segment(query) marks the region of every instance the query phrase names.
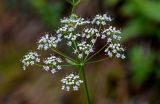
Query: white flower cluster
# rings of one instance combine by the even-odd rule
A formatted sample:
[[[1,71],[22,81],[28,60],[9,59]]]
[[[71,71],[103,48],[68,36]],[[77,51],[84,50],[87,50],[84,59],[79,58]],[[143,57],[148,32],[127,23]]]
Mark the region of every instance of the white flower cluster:
[[[102,15],[97,15],[91,20],[86,20],[83,18],[78,18],[77,16],[73,15],[68,18],[61,19],[61,27],[58,28],[55,36],[49,36],[48,32],[45,36],[43,36],[38,42],[38,50],[48,50],[50,47],[55,52],[60,55],[64,58],[70,60],[66,61],[67,65],[69,64],[74,65],[70,61],[74,61],[76,65],[83,63],[85,64],[95,55],[102,50],[105,49],[105,53],[110,57],[114,57],[124,59],[125,57],[123,53],[124,49],[120,43],[121,37],[121,31],[109,25],[109,23],[113,20],[106,14]],[[67,90],[68,92],[71,88],[76,91],[78,90],[80,85],[84,81],[80,80],[80,79],[78,75],[77,75],[72,74],[68,75],[60,81],[63,83],[62,90]],[[53,55],[50,57],[46,58],[43,62],[44,65],[42,65],[44,70],[49,71],[51,71],[51,73],[54,73],[62,69],[62,62],[63,62],[61,58],[57,58],[57,57]],[[39,55],[35,52],[30,52],[29,54],[25,55],[23,60],[22,61],[23,65],[24,63],[23,69],[25,70],[27,66],[35,64],[35,62],[40,62]],[[77,59],[75,60],[62,53],[57,49],[56,50],[58,43],[62,40],[72,51]],[[99,51],[95,52],[94,47],[97,40],[98,40],[102,38],[105,43],[103,47]],[[91,53],[93,53],[92,57],[91,54]]]
[[[125,51],[124,50],[120,44],[118,43],[119,44],[114,43],[116,44],[110,44],[106,50],[105,48],[105,51],[109,57],[113,57],[114,54],[117,58],[125,59],[125,58],[124,54],[122,54],[120,53]]]
[[[71,47],[72,47],[73,51],[74,54],[80,59],[89,55],[89,54],[94,52],[94,45],[99,37],[102,39],[106,39],[107,40],[106,43],[109,46],[109,44],[115,43],[119,44],[121,42],[116,42],[119,41],[121,38],[121,33],[119,29],[118,31],[115,27],[109,26],[108,28],[106,27],[109,22],[113,20],[106,14],[102,15],[96,15],[91,21],[76,17],[72,18],[73,17],[63,19],[61,20],[62,26],[63,27],[58,29],[57,34],[61,34],[66,40],[67,38],[67,45]],[[119,54],[124,50],[120,49],[122,50],[118,50],[116,51],[120,53],[117,53],[116,57],[119,58]],[[111,47],[108,47],[106,45],[106,49],[105,52],[107,52],[107,49],[111,49]],[[93,24],[97,24],[98,27],[92,27]],[[124,58],[124,55],[121,55],[122,59]],[[113,50],[114,52],[115,54],[115,50]],[[110,51],[107,53],[111,53]],[[83,31],[82,29],[83,27]]]
[[[84,53],[86,55],[87,55],[91,53],[92,52],[94,52],[93,47],[93,45],[91,44],[87,44],[86,41],[84,41],[82,42],[77,44],[77,50],[78,50],[80,51],[75,51],[75,54],[77,52],[78,53],[78,57],[79,59],[83,58]]]
[[[73,34],[75,30],[76,29],[72,27],[68,27],[68,25],[65,26],[58,29],[60,30],[57,30],[57,34],[61,35],[62,36],[66,39],[68,40],[75,41],[79,35],[80,34]]]
[[[105,29],[102,33],[102,37],[101,38],[103,39],[107,37],[108,36],[112,36],[110,37],[116,40],[121,40],[121,36],[119,35],[121,35],[121,31],[116,29],[115,27],[110,26],[109,28]]]
[[[23,69],[25,70],[27,66],[32,65],[33,65],[37,62],[41,62],[40,61],[39,55],[35,52],[29,52],[29,53],[25,55],[22,61],[23,65]]]
[[[53,74],[59,70],[63,69],[62,68],[60,64],[62,63],[62,59],[57,57],[53,55],[50,57],[48,57],[45,61],[44,59],[44,64],[46,65],[43,66],[44,70],[48,71],[49,70],[51,69],[51,71]]]
[[[82,37],[91,38],[97,36],[95,37],[100,37],[100,33],[99,33],[98,29],[94,28],[87,28],[86,30],[85,28],[84,35],[83,33]]]
[[[81,18],[73,17],[72,16],[68,18],[61,19],[62,27],[58,29],[56,33],[63,36],[65,39],[69,40],[68,44],[72,44],[73,43],[69,41],[75,41],[77,38],[78,37],[81,35],[77,33],[75,34],[76,29],[80,26],[85,25],[90,23],[90,21],[83,19],[85,18]]]
[[[110,57],[116,56],[116,58],[126,59],[125,58],[125,57],[123,53],[124,51],[124,49],[121,45],[119,41],[121,40],[121,34],[120,30],[118,30],[114,27],[110,26],[110,27],[106,29],[102,32],[103,34],[101,38],[103,39],[107,38],[107,42],[109,45],[110,46],[106,47],[105,51],[106,55],[108,55]]]
[[[83,83],[83,81],[79,79],[81,78],[77,75],[71,74],[67,75],[66,77],[61,80],[62,84],[62,90],[70,91],[71,89],[71,88],[75,91],[77,91],[79,88],[81,83]]]
[[[104,15],[96,15],[92,22],[92,24],[100,25],[104,25],[103,26],[107,24],[107,22],[108,22],[112,21],[111,17],[107,16],[107,14],[102,14]]]
[[[71,26],[75,28],[78,26],[82,26],[83,25],[88,24],[91,22],[87,20],[86,20],[83,18],[77,18],[77,16],[73,16],[72,18],[72,16],[68,18],[61,19],[61,23],[70,27]]]
[[[42,49],[46,50],[52,47],[56,48],[59,41],[60,43],[61,40],[61,36],[59,35],[56,37],[53,36],[49,36],[49,34],[44,35],[46,36],[41,37],[41,38],[38,42],[38,48],[39,50]]]

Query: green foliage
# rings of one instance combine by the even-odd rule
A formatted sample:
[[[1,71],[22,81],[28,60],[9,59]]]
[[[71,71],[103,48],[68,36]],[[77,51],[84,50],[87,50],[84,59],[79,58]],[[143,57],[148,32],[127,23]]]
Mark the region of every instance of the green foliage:
[[[144,47],[136,46],[132,48],[129,54],[129,57],[131,66],[131,70],[133,75],[132,80],[133,83],[137,85],[141,85],[148,77],[153,70],[153,63],[155,58],[153,53],[148,50],[146,51],[142,48]]]
[[[125,39],[131,38],[136,36],[150,34],[157,35],[159,29],[158,28],[156,24],[158,23],[156,22],[160,22],[160,12],[159,14],[160,6],[160,1],[156,1],[142,0],[128,0],[122,7],[122,11],[125,16],[129,16],[131,18],[127,24],[126,23],[126,28],[123,30],[124,34],[128,34],[127,35]]]
[[[108,6],[112,7],[116,5],[119,1],[120,0],[105,0],[103,1],[105,5],[106,4]]]
[[[123,10],[126,15],[130,15],[130,17],[133,13],[134,14],[144,17],[143,16],[148,18],[149,19],[153,20],[154,21],[160,22],[160,12],[159,14],[160,6],[160,1],[154,2],[155,1],[143,0],[129,0],[131,1],[127,0],[129,1],[124,5]]]
[[[157,25],[160,21],[160,12],[159,14],[160,6],[160,1],[142,0],[127,0],[124,5],[123,5],[121,10],[123,15],[129,18],[129,19],[123,31],[125,37],[124,39],[125,41],[132,38],[137,38],[143,35],[143,37],[146,37],[148,35],[150,35],[150,37],[159,38],[160,38],[159,26]],[[159,79],[160,79],[160,68],[156,63],[155,65],[155,60],[159,57],[155,57],[157,52],[154,50],[147,50],[146,48],[138,46],[135,46],[130,50],[129,57],[131,64],[131,66],[130,66],[132,70],[131,70],[133,75],[132,80],[133,84],[138,86],[142,84],[148,77],[151,73],[155,72],[156,78]],[[149,44],[151,43],[149,42],[145,42]]]
[[[40,16],[44,22],[45,23],[50,27],[54,27],[58,25],[59,22],[57,21],[59,20],[63,5],[60,3],[56,3],[52,4],[52,3],[50,4],[48,3],[44,0],[31,0],[32,7],[33,6],[36,10],[37,12]]]
[[[145,20],[144,20],[140,18],[137,18],[130,20],[127,25],[125,29],[123,30],[123,34],[125,34],[123,39],[126,40],[129,38],[138,36],[145,31],[145,27],[144,24],[146,24]]]

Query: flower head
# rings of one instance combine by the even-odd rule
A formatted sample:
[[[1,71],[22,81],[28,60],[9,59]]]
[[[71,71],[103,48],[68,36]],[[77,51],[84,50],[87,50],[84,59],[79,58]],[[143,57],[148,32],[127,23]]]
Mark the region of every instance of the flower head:
[[[108,22],[112,21],[111,17],[107,16],[107,14],[102,14],[104,15],[96,15],[93,20],[92,23],[93,24],[99,25],[103,25],[103,26],[107,24],[107,22]]]
[[[125,57],[123,53],[124,51],[123,47],[118,43],[119,44],[114,43],[116,44],[110,44],[105,50],[106,54],[110,57],[114,57],[112,56],[115,55],[117,59],[118,58],[124,59]]]
[[[83,19],[85,18],[78,18],[78,17],[74,15],[73,17],[73,15],[68,18],[61,19],[61,21],[62,25],[66,25],[65,26],[77,28],[79,26],[85,25],[90,23],[90,21],[88,20]]]
[[[24,71],[25,70],[27,66],[32,65],[33,65],[37,62],[41,62],[40,61],[39,55],[35,52],[28,52],[30,53],[26,54],[22,60],[23,66]]]
[[[61,80],[62,84],[62,90],[70,91],[71,89],[75,91],[77,91],[78,90],[81,83],[83,83],[82,79],[81,81],[79,75],[69,74],[70,75],[66,75],[66,77]]]
[[[38,50],[42,49],[46,50],[52,47],[56,48],[59,41],[60,42],[61,41],[61,37],[59,34],[57,37],[51,36],[49,36],[49,34],[44,35],[46,36],[41,37],[41,38],[38,42],[38,48],[36,49],[40,49]]]
[[[47,70],[51,70],[51,71],[53,74],[59,70],[63,69],[62,68],[60,64],[63,62],[61,58],[55,57],[57,56],[52,55],[51,57],[46,58],[46,60],[44,60],[44,64],[46,65],[43,66],[44,70],[49,71]]]

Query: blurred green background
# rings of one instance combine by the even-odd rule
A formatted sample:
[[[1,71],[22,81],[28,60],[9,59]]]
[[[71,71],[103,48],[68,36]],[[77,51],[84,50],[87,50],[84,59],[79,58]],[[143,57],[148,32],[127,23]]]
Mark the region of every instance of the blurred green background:
[[[91,94],[92,104],[160,104],[160,0],[81,0],[81,2],[76,9],[77,13],[80,17],[90,18],[97,14],[109,13],[114,19],[114,25],[123,31],[123,43],[126,48],[126,60],[109,59],[104,62],[86,66],[87,77]],[[23,55],[30,50],[36,49],[36,43],[38,38],[46,32],[54,32],[59,25],[60,24],[59,19],[70,15],[71,10],[71,6],[63,0],[0,0],[0,104],[85,104],[83,93],[83,89],[77,92],[67,92],[61,91],[60,86],[61,86],[59,81],[65,74],[63,71],[54,75],[45,72],[39,68],[33,67],[24,72],[21,65],[20,60]],[[103,53],[96,57],[99,59],[105,57]],[[101,47],[100,43],[97,47]]]

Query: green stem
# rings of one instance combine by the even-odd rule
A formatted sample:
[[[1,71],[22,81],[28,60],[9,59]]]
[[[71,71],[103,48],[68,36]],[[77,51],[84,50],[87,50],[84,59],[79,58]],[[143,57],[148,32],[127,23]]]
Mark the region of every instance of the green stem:
[[[82,65],[80,70],[83,72],[81,74],[84,82],[83,85],[84,85],[84,89],[86,101],[86,104],[91,104],[90,98],[89,95],[88,87],[85,73],[84,69],[84,65],[83,67]]]
[[[99,50],[94,54],[88,58],[85,62],[87,62],[100,52],[107,46],[107,44],[105,45]]]
[[[101,62],[107,60],[109,58],[105,58],[103,59],[102,59],[90,62],[89,62],[85,64],[89,64]]]
[[[52,48],[52,52],[53,51],[58,54],[65,58],[66,58],[76,63],[77,63],[77,61],[71,58],[57,50]]]
[[[75,14],[75,6],[73,4],[72,10],[72,14]]]
[[[77,64],[73,65],[61,65],[63,68],[63,66],[66,67],[74,66],[78,66],[80,64]]]

